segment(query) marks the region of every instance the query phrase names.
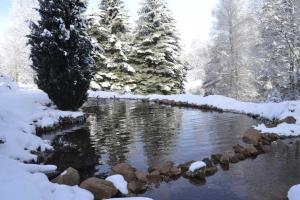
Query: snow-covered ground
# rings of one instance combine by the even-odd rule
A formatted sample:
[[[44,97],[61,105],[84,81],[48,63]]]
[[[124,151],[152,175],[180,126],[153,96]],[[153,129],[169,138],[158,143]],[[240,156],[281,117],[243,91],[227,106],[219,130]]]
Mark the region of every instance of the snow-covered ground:
[[[30,152],[38,149],[44,150],[53,148],[45,141],[35,135],[35,130],[36,126],[45,127],[58,123],[60,117],[77,117],[84,114],[81,112],[65,112],[57,110],[53,105],[45,93],[35,88],[25,87],[18,87],[15,83],[0,75],[0,178],[0,187],[1,199],[8,200],[16,200],[20,199],[31,200],[89,200],[93,200],[93,195],[85,190],[83,190],[76,186],[72,187],[50,183],[44,173],[56,170],[56,167],[51,165],[43,166],[44,165],[24,164],[23,161],[37,160],[37,156]],[[291,115],[298,120],[296,124],[281,124],[275,128],[269,129],[260,124],[257,128],[263,131],[277,133],[281,135],[300,135],[300,101],[291,101],[279,103],[269,103],[261,104],[244,102],[240,102],[233,99],[220,96],[215,96],[203,97],[192,95],[172,95],[168,96],[158,95],[153,95],[147,96],[127,94],[119,94],[112,92],[95,92],[89,91],[89,97],[110,98],[164,100],[171,100],[179,102],[186,102],[191,104],[212,106],[227,111],[255,115],[269,119],[282,119]],[[298,187],[293,187],[289,193],[290,200],[294,200],[293,195],[298,192]],[[124,182],[122,182],[122,188],[118,186],[125,193]],[[118,176],[115,185],[120,182]],[[147,198],[134,198],[137,200]]]
[[[279,135],[292,136],[300,136],[300,101],[287,101],[279,103],[259,103],[241,102],[234,99],[222,96],[216,96],[218,95],[204,97],[196,95],[183,94],[181,95],[171,95],[167,96],[161,95],[151,95],[147,96],[127,94],[119,94],[114,92],[90,91],[89,93],[89,97],[110,98],[131,99],[168,100],[179,102],[186,102],[190,104],[201,105],[199,106],[205,105],[217,108],[226,111],[244,114],[254,115],[271,120],[275,119],[280,120],[290,116],[294,117],[297,121],[296,124],[289,124],[283,123],[274,128],[268,128],[264,125],[260,125],[255,128],[264,132],[275,133]]]
[[[58,123],[60,117],[77,117],[83,114],[80,112],[65,112],[59,111],[53,106],[48,107],[51,103],[47,95],[38,89],[18,87],[16,84],[5,77],[0,75],[0,139],[6,143],[0,145],[0,187],[1,199],[6,200],[17,200],[21,199],[28,200],[93,200],[93,195],[87,191],[76,187],[72,187],[61,185],[51,183],[43,172],[52,172],[57,167],[49,165],[48,166],[29,164],[25,164],[21,161],[29,161],[37,159],[37,156],[32,154],[31,151],[37,150],[40,146],[40,150],[51,149],[51,146],[45,141],[35,135],[35,126],[49,126]]]

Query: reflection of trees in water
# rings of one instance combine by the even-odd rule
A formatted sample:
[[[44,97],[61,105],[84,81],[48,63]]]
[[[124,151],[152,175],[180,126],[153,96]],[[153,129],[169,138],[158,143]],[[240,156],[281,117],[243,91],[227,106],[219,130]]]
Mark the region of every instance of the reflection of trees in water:
[[[107,163],[110,165],[114,165],[117,163],[126,162],[126,155],[128,152],[128,146],[132,138],[132,131],[130,123],[129,111],[129,107],[126,102],[122,101],[110,101],[106,102],[104,101],[95,106],[88,107],[86,110],[90,115],[90,119],[91,137],[93,141],[95,146],[100,154],[108,153]]]
[[[58,166],[58,170],[60,171],[64,170],[69,167],[73,167],[81,172],[82,177],[87,177],[93,175],[94,167],[98,162],[98,157],[92,145],[89,135],[89,129],[80,129],[71,132],[73,133],[66,133],[63,135],[57,135],[53,141],[52,146],[54,147],[55,151],[48,160],[46,164],[54,164]]]
[[[180,126],[181,116],[180,112],[176,108],[161,106],[161,105],[145,103],[140,103],[135,105],[137,106],[132,110],[131,115],[138,126],[140,130],[142,141],[144,144],[144,149],[149,165],[152,165],[160,162],[164,159],[164,155],[168,155],[174,148],[176,144],[176,135],[178,134],[178,130]]]
[[[175,144],[174,137],[178,132],[178,128],[180,125],[180,117],[179,113],[176,109],[169,107],[141,102],[114,100],[99,102],[98,106],[93,105],[85,109],[90,115],[90,121],[91,137],[100,154],[108,153],[107,164],[112,165],[122,162],[126,162],[128,154],[136,150],[135,141],[137,138],[141,138],[142,145],[149,163],[152,164],[156,162],[171,151]]]

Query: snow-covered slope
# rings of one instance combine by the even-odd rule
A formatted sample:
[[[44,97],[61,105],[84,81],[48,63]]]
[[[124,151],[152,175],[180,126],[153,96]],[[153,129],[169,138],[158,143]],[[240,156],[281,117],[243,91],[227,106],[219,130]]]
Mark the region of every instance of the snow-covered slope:
[[[35,126],[49,126],[58,122],[59,118],[68,116],[77,117],[83,114],[80,112],[65,112],[59,111],[53,106],[48,107],[51,103],[47,95],[38,89],[20,88],[13,82],[0,74],[0,165],[0,187],[1,199],[6,200],[17,200],[21,199],[28,200],[92,200],[94,196],[88,192],[77,187],[71,187],[54,184],[48,181],[48,178],[42,172],[52,171],[57,168],[54,166],[47,166],[23,164],[23,161],[35,160],[37,157],[30,152],[36,150],[40,148],[41,150],[50,149],[51,147],[47,142],[35,135]]]

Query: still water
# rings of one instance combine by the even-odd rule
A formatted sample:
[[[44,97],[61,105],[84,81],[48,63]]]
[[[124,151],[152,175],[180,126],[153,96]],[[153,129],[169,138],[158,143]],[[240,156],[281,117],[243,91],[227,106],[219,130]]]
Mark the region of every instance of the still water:
[[[102,100],[97,102],[91,101],[85,106],[85,111],[89,116],[88,121],[84,126],[58,134],[48,135],[44,139],[52,139],[55,151],[47,163],[55,164],[62,170],[71,166],[79,170],[83,179],[92,176],[106,177],[110,172],[111,166],[124,162],[128,163],[140,170],[147,171],[148,167],[170,160],[178,164],[193,160],[200,160],[214,153],[220,153],[231,150],[233,145],[241,143],[242,134],[251,126],[257,124],[256,120],[243,115],[227,113],[208,112],[192,109],[171,107],[146,102],[122,100]],[[248,160],[231,166],[229,171],[220,170],[216,175],[207,179],[205,183],[192,183],[183,178],[173,182],[153,186],[142,196],[151,197],[157,200],[219,200],[239,200],[256,199],[268,200],[285,199],[289,187],[294,184],[300,183],[300,161],[299,157],[300,149],[298,142],[293,141],[293,145],[287,142],[274,145],[272,153],[261,156],[254,160]]]

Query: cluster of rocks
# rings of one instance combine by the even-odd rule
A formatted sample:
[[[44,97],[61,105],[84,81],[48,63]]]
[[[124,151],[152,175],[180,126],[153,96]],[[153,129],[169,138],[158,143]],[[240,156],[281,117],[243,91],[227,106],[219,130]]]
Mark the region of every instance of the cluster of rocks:
[[[225,170],[228,170],[230,164],[234,164],[246,159],[255,157],[261,154],[267,153],[271,151],[271,143],[281,138],[275,134],[263,134],[252,128],[244,134],[243,138],[244,144],[238,144],[233,147],[233,151],[220,154],[214,154],[209,158],[205,158],[201,161],[205,163],[202,167],[193,171],[188,170],[195,161],[190,161],[176,166],[172,161],[167,161],[159,165],[153,166],[149,168],[147,173],[140,171],[138,171],[130,165],[125,163],[118,164],[112,168],[112,175],[122,175],[128,184],[127,185],[128,191],[132,194],[140,194],[147,190],[148,186],[152,184],[156,184],[164,181],[167,182],[178,179],[180,176],[191,180],[192,182],[196,180],[203,181],[209,176],[211,176],[218,172],[218,166]],[[71,186],[78,185],[82,188],[87,190],[94,194],[95,199],[104,199],[113,197],[119,194],[119,192],[112,182],[95,177],[89,178],[80,183],[80,177],[78,171],[72,168],[69,168],[51,181],[55,183],[69,185]]]
[[[182,176],[183,177],[191,180],[205,180],[207,176],[211,176],[218,172],[218,165],[223,169],[228,170],[230,164],[234,164],[249,158],[257,157],[260,154],[269,153],[271,150],[271,144],[275,141],[281,139],[278,135],[271,133],[262,133],[251,127],[243,136],[243,140],[244,144],[238,144],[233,147],[233,151],[222,153],[224,154],[214,154],[209,158],[205,158],[201,161],[204,163],[202,167],[193,171],[189,170],[191,165],[196,161],[190,161],[176,166],[172,161],[167,161],[159,165],[153,166],[149,168],[147,173],[137,170],[129,164],[123,163],[117,165],[112,168],[112,175],[122,175],[128,184],[127,185],[128,191],[133,194],[144,193],[150,184],[156,184],[163,181],[167,182],[171,180],[175,180]],[[72,168],[69,168],[61,174],[53,174],[49,177],[57,176],[51,182],[73,186],[78,184],[82,188],[87,190],[94,194],[95,199],[105,199],[113,197],[119,194],[119,192],[112,182],[95,177],[89,178],[80,183],[80,177],[78,171]],[[289,117],[279,122],[281,123],[296,123],[296,121],[293,117]]]

